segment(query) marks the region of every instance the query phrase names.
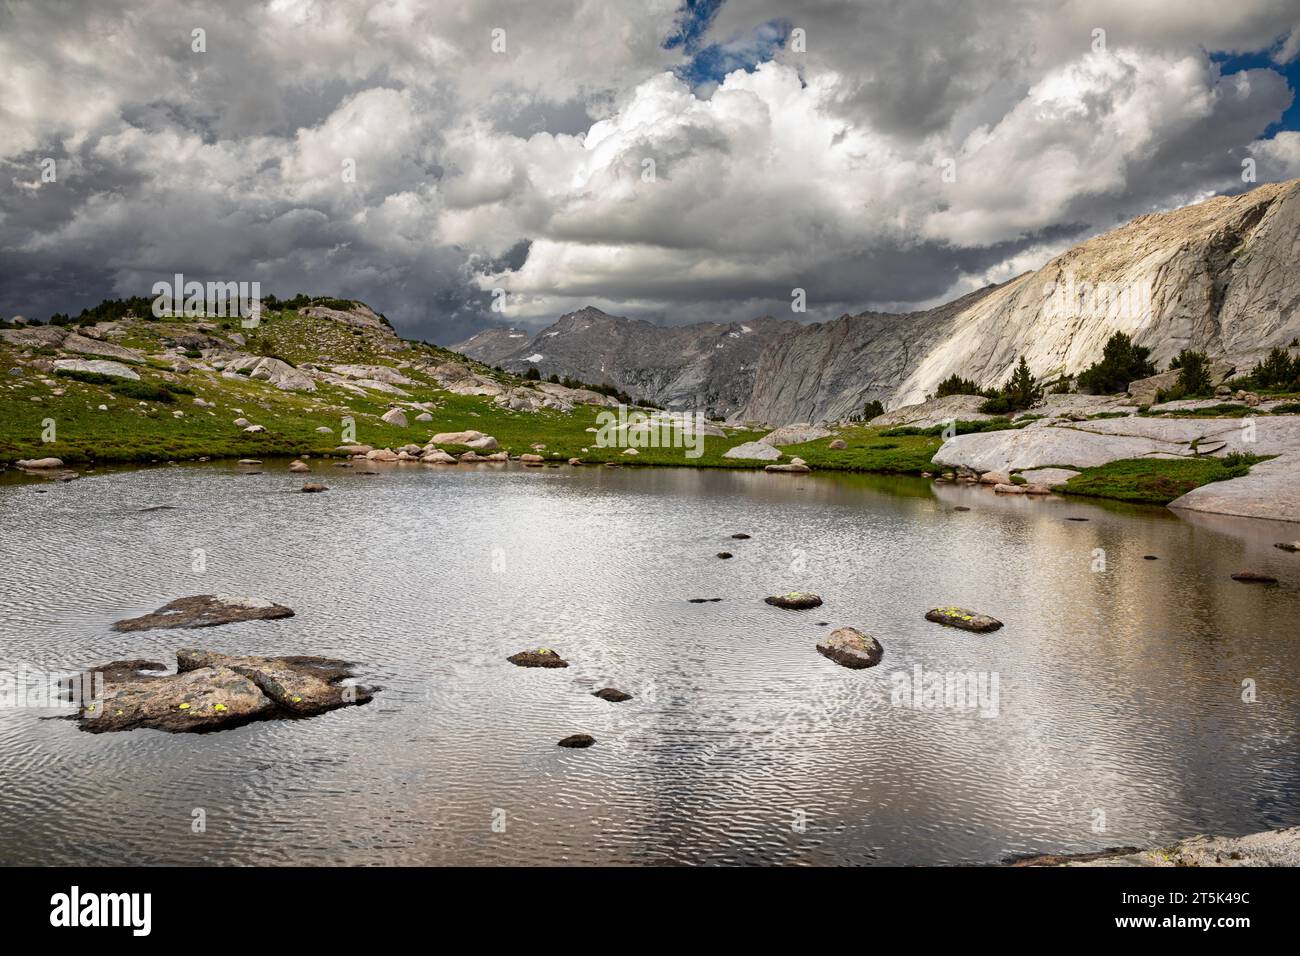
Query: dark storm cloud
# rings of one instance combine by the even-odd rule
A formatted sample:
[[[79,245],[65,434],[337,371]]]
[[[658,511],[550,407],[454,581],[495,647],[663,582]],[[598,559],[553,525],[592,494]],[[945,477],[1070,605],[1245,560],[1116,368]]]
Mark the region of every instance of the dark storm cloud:
[[[1207,13],[1204,4],[1092,2],[777,2],[473,2],[450,13],[444,4],[241,0],[230,3],[106,0],[100,3],[16,2],[0,7],[0,315],[75,312],[107,295],[141,294],[177,270],[201,279],[255,279],[280,296],[303,292],[361,298],[388,315],[403,333],[452,343],[492,320],[536,324],[590,301],[617,312],[680,321],[787,313],[792,287],[807,290],[810,317],[932,302],[1035,266],[1068,243],[1136,214],[1240,188],[1241,159],[1257,159],[1261,180],[1300,175],[1300,135],[1276,125],[1292,101],[1286,75],[1300,46],[1286,2],[1258,0]],[[512,313],[489,310],[495,288],[509,291]],[[57,182],[41,181],[43,158],[56,160]],[[946,159],[958,172],[954,183],[939,178]],[[1095,50],[1095,29],[1106,30],[1105,52]],[[204,29],[204,52],[194,51],[194,30]]]

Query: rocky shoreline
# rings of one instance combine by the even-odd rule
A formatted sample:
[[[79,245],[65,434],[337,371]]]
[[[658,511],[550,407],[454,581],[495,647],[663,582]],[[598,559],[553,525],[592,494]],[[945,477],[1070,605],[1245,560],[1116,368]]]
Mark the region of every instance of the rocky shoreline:
[[[1001,861],[1004,866],[1020,867],[1292,867],[1300,865],[1300,826],[1233,837],[1199,835],[1145,850],[1134,847],[1116,847],[1099,851],[1069,854],[1045,854],[1014,857]]]

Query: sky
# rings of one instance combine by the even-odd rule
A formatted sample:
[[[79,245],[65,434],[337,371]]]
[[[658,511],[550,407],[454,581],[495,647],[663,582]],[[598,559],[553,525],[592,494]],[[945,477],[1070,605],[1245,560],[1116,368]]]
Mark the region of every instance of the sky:
[[[144,295],[175,272],[200,281],[260,281],[264,293],[357,297],[388,316],[401,334],[450,345],[496,323],[535,329],[585,305],[665,323],[743,320],[765,314],[814,321],[862,311],[924,308],[1039,266],[1074,243],[1140,215],[1300,175],[1300,0],[944,0],[461,0],[227,0],[223,2],[11,0],[0,7],[0,317],[72,314],[109,296]],[[799,288],[808,311],[791,312]]]

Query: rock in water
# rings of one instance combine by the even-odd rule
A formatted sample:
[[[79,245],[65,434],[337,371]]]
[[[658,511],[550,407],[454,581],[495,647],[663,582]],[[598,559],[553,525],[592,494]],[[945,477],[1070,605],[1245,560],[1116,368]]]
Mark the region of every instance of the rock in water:
[[[723,551],[717,553],[717,557],[720,559],[729,559],[733,557],[732,553]]]
[[[327,485],[316,483],[307,483],[302,486],[301,492],[306,493],[321,493],[329,490]]]
[[[364,703],[373,698],[370,689],[339,684],[353,673],[350,663],[322,658],[230,656],[197,649],[179,650],[177,674],[144,673],[161,665],[139,660],[114,662],[94,670],[105,678],[102,698],[85,706],[79,716],[81,729],[92,732],[107,732],[149,728],[173,732],[218,730],[259,719],[284,716],[310,716],[345,706]]]
[[[568,663],[561,658],[555,651],[547,648],[538,648],[540,649],[522,651],[507,658],[508,661],[518,666],[525,667],[560,668],[567,667]]]
[[[731,537],[737,540],[747,540],[751,538],[751,535],[744,533],[734,533]]]
[[[875,638],[863,634],[852,627],[842,627],[834,631],[823,644],[816,645],[818,652],[829,659],[847,668],[858,669],[872,667],[879,663],[883,655],[883,648]]]
[[[288,467],[288,470],[292,473],[305,473],[310,471],[310,467],[304,462],[300,460],[293,460]]]
[[[604,688],[593,693],[593,695],[603,700],[616,703],[623,702],[632,699],[632,695],[614,688]]]
[[[949,606],[929,610],[924,617],[929,621],[976,632],[990,632],[1001,628],[1004,624],[994,618],[959,607]]]
[[[1250,571],[1237,572],[1231,576],[1233,580],[1249,583],[1274,584],[1279,583],[1276,578],[1260,572]]]
[[[591,746],[596,742],[594,737],[584,734],[576,734],[565,738],[558,742],[558,746],[569,748],[587,748]]]
[[[63,468],[64,463],[61,459],[54,457],[46,457],[48,458],[20,460],[16,463],[19,468],[38,470]]]
[[[1300,552],[1300,541],[1296,541],[1294,542],[1279,542],[1274,545],[1275,548],[1294,553]]]
[[[168,603],[154,612],[139,617],[117,621],[113,625],[113,630],[127,632],[166,628],[193,628],[214,626],[241,621],[280,619],[294,616],[293,610],[266,600],[218,594],[184,597]]]
[[[765,598],[765,602],[777,607],[800,610],[809,609],[822,605],[823,601],[819,596],[810,592],[801,592],[796,591]]]

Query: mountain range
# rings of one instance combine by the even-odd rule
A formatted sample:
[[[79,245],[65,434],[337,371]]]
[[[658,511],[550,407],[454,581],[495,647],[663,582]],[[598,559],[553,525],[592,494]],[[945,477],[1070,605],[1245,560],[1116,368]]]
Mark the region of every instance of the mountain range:
[[[1162,367],[1186,347],[1217,356],[1288,344],[1300,336],[1300,179],[1141,217],[1069,249],[1040,268],[928,310],[906,313],[864,312],[810,325],[766,316],[747,322],[667,326],[609,315],[591,306],[565,315],[533,336],[519,329],[490,328],[451,348],[482,362],[519,373],[534,365],[545,378],[555,373],[595,384],[610,383],[633,395],[673,409],[704,409],[714,416],[774,423],[844,420],[877,399],[888,409],[923,400],[941,381],[955,374],[988,388],[1003,383],[1022,354],[1038,377],[1049,380],[1077,374],[1100,358],[1105,341],[1115,332],[1128,333]]]

